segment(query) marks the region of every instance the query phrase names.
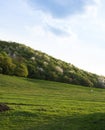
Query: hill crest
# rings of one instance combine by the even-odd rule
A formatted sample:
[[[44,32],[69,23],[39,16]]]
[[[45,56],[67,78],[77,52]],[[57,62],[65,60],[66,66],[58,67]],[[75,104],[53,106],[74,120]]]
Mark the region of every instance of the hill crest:
[[[13,42],[0,41],[0,73],[4,74],[20,76],[32,78],[42,79],[68,83],[86,86],[93,87],[104,87],[104,77],[101,77],[95,74],[87,72],[83,70],[76,67],[70,63],[67,63],[61,60],[55,58],[47,54],[40,51],[35,50],[29,47],[22,44],[17,43]]]

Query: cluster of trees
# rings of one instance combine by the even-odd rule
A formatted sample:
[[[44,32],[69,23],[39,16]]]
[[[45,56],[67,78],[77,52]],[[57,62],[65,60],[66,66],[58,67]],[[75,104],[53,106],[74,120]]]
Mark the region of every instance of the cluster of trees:
[[[0,41],[0,73],[4,74],[20,76],[32,78],[42,79],[56,81],[74,84],[87,86],[92,87],[98,87],[100,82],[99,77],[99,76],[82,70],[69,63],[56,59],[46,54],[39,51],[34,50],[29,47],[26,46],[21,44],[10,42]]]
[[[20,63],[22,64],[20,64],[16,62],[13,62],[13,59],[4,52],[1,52],[0,55],[0,73],[9,75],[13,75],[27,77],[28,75],[28,70],[25,64]]]

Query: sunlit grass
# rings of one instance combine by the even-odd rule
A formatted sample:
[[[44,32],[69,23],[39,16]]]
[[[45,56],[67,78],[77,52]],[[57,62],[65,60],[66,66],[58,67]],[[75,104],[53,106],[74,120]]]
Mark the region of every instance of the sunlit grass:
[[[93,88],[84,87],[61,83],[45,81],[41,80],[34,80],[30,79],[20,78],[9,76],[0,75],[0,102],[2,103],[6,103],[9,107],[10,105],[11,110],[6,112],[0,113],[0,130],[104,130],[105,128],[105,89]]]

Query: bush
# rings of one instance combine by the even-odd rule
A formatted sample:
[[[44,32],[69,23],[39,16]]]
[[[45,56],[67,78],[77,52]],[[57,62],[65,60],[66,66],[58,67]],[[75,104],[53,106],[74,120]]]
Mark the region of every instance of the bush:
[[[25,77],[29,76],[28,75],[28,70],[26,66],[27,65],[21,64],[19,65],[17,65],[17,66],[14,73],[16,76]]]

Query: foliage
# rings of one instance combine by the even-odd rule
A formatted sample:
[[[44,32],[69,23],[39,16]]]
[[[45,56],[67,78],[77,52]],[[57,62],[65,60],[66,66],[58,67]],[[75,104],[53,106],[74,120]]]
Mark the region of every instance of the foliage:
[[[23,64],[21,64],[17,65],[17,67],[15,69],[14,74],[17,76],[23,77],[27,77],[28,73],[27,67]]]
[[[1,53],[0,54],[0,73],[5,74],[9,74],[9,75],[13,74],[15,66],[15,64],[13,63],[11,58],[7,55],[6,54],[4,55],[5,52]]]
[[[0,41],[0,73],[12,75],[23,76],[27,77],[32,78],[42,79],[55,81],[69,83],[80,85],[82,85],[92,87],[102,87],[102,85],[100,85],[100,81],[102,80],[99,80],[100,76],[90,73],[80,69],[69,63],[67,63],[58,59],[56,59],[40,51],[35,50],[22,44],[20,44],[13,42]]]

